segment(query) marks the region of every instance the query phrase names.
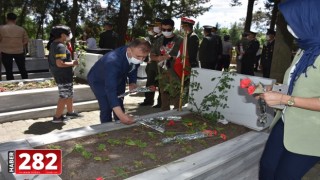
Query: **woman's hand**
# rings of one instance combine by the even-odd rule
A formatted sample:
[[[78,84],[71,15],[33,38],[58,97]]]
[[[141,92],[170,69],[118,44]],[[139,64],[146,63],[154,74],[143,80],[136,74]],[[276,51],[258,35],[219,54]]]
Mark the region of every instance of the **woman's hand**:
[[[269,106],[281,105],[286,104],[286,101],[284,100],[287,100],[289,96],[287,95],[282,94],[278,92],[272,91],[268,91],[264,93],[259,95],[259,97],[263,99],[267,104]]]

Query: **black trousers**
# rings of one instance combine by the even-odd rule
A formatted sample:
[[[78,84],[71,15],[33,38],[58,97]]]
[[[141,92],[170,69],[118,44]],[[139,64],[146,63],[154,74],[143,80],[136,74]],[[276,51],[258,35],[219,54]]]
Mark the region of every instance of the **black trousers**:
[[[158,75],[158,66],[156,62],[150,62],[152,63],[148,63],[146,67],[147,80],[146,85],[148,87],[153,85],[155,86],[159,86],[158,84],[158,80],[156,80],[156,78]],[[147,103],[153,104],[154,102],[154,100],[155,92],[146,92],[144,102]],[[160,92],[158,98],[157,100],[157,104],[161,105],[161,98]],[[159,89],[159,93],[160,91]]]
[[[2,52],[2,63],[6,71],[6,79],[9,80],[14,80],[13,71],[13,59],[14,59],[21,75],[21,78],[24,79],[28,79],[28,76],[25,65],[25,57],[24,53],[20,54],[7,54]]]

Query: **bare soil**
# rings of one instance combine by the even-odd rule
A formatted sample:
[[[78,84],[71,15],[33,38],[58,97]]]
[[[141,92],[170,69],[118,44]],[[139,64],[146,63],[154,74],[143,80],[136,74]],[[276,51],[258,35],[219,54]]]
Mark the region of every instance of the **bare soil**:
[[[70,180],[77,179],[87,180],[94,179],[100,180],[104,179],[113,180],[123,179],[157,167],[218,144],[250,131],[248,128],[231,123],[224,125],[220,123],[213,125],[213,123],[191,114],[182,117],[181,121],[166,120],[161,122],[165,124],[166,131],[161,133],[143,125],[136,126],[85,137],[73,139],[36,148],[41,149],[55,148],[62,149],[63,155],[63,166],[61,178]],[[162,143],[162,138],[172,137],[183,134],[191,134],[197,132],[201,132],[204,130],[216,130],[217,134],[211,134],[207,137],[194,140],[179,140],[168,143]]]

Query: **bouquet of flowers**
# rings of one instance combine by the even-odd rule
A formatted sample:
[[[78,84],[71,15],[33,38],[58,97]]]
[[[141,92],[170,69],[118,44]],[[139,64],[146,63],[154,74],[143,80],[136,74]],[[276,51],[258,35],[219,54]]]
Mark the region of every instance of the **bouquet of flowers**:
[[[253,82],[250,78],[245,78],[240,80],[240,87],[244,89],[247,89],[248,94],[251,95],[257,95],[266,92],[265,86],[261,83],[255,84]],[[263,99],[259,98],[258,102],[260,111],[260,114],[257,123],[258,126],[260,126],[264,127],[267,122],[266,104],[266,103]]]
[[[173,48],[175,43],[175,42],[172,41],[170,42],[165,46],[162,46],[160,47],[160,51],[161,55],[165,54],[169,54]],[[167,60],[161,62],[159,62],[158,65],[166,70],[168,69]]]

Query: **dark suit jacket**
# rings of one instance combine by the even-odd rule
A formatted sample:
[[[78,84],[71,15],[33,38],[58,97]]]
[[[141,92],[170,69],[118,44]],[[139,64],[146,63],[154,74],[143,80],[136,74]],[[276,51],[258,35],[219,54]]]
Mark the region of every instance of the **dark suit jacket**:
[[[221,39],[219,39],[219,36],[210,34],[209,36],[204,37],[200,46],[199,51],[199,59],[201,63],[211,63],[213,66],[214,69],[218,59],[219,55],[222,55],[222,46]]]
[[[110,30],[106,31],[100,34],[99,45],[100,48],[115,49],[117,46],[118,36],[114,31]]]
[[[188,56],[191,68],[192,67],[197,67],[199,66],[198,63],[197,57],[199,45],[199,39],[197,35],[193,32],[188,34],[187,48]]]
[[[129,64],[126,55],[127,46],[123,46],[112,51],[106,54],[93,65],[89,72],[87,77],[89,84],[97,88],[104,87],[100,91],[104,91],[106,95],[110,105],[113,108],[120,105],[117,96],[125,92],[127,78],[129,78],[129,83],[136,83],[137,79],[137,69],[140,65],[134,65],[134,70]]]

